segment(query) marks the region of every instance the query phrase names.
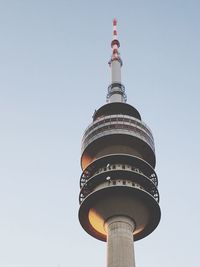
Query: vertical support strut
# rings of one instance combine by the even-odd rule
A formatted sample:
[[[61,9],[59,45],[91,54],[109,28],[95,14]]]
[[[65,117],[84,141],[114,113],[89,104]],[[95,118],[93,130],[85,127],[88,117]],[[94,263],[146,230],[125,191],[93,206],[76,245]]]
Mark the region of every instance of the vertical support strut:
[[[130,218],[123,216],[116,216],[111,218],[106,222],[107,238],[107,267],[135,267],[134,247],[133,236],[133,232],[135,228],[135,224],[134,223]]]

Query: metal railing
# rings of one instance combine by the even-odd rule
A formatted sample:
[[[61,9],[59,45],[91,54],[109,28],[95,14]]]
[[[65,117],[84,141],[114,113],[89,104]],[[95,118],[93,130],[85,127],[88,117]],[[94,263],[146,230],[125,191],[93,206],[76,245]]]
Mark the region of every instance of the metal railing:
[[[107,101],[108,103],[109,99],[113,94],[118,93],[122,95],[124,99],[124,103],[125,102],[127,101],[127,97],[125,92],[125,88],[124,85],[123,85],[120,83],[114,82],[116,83],[112,83],[108,88]]]
[[[142,187],[137,183],[133,182],[129,183],[131,182],[127,180],[122,181],[122,183],[117,182],[119,183],[115,182],[120,179],[112,179],[112,181],[108,181],[106,177],[103,182],[102,180],[101,183],[106,183],[105,188],[108,188],[114,186],[126,186],[135,188],[149,194],[159,203],[159,193],[157,188],[155,187],[157,186],[153,186],[147,190]],[[94,189],[89,187],[87,183],[82,187],[79,197],[79,203],[81,204],[87,196],[91,194],[96,192]]]
[[[129,116],[121,115],[112,115],[110,116],[105,116],[104,118],[93,124],[88,128],[86,130],[83,137],[82,142],[82,151],[84,150],[86,146],[90,144],[93,141],[103,136],[111,134],[128,134],[139,138],[148,143],[154,152],[154,142],[153,137],[151,133],[147,127],[140,121]]]
[[[102,123],[111,122],[119,121],[128,122],[130,123],[138,126],[145,130],[151,137],[153,140],[153,136],[151,131],[149,127],[142,121],[138,119],[131,116],[125,115],[117,114],[115,115],[103,116],[99,118],[94,122],[89,125],[84,132],[83,137],[83,138],[91,131],[95,128],[102,124]]]
[[[106,166],[102,166],[92,173],[86,170],[87,171],[83,172],[80,178],[80,185],[81,189],[83,187],[85,183],[87,183],[90,178],[92,178],[92,176],[95,176],[101,173],[104,173],[112,171],[119,171],[124,170],[133,172],[138,173],[145,176],[156,186],[158,185],[158,180],[155,174],[156,173],[153,173],[149,176],[140,170],[140,168],[122,163],[118,163],[114,164],[107,164]]]

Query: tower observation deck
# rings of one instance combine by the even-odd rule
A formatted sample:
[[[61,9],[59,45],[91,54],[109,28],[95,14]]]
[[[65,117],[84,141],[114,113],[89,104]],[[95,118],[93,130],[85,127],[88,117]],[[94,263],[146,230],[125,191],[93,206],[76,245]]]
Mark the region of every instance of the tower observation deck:
[[[158,182],[157,174],[154,169],[156,161],[153,135],[151,131],[148,127],[142,120],[139,112],[132,106],[126,103],[127,99],[124,86],[121,82],[121,72],[122,62],[119,51],[120,43],[117,36],[117,22],[115,18],[113,21],[113,39],[111,43],[112,51],[112,55],[109,63],[111,70],[111,84],[108,88],[107,99],[107,103],[99,108],[93,115],[93,121],[87,128],[84,133],[82,141],[81,163],[82,171],[80,179],[80,191],[79,200],[80,204],[79,215],[79,219],[80,223],[86,232],[97,239],[107,242],[107,267],[131,267],[135,266],[134,255],[134,241],[142,239],[151,233],[157,226],[160,220],[159,193],[157,188]]]

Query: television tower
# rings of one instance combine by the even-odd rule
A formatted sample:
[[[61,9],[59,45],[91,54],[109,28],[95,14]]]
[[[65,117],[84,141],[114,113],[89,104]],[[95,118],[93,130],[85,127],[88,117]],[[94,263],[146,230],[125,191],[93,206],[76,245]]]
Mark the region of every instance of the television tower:
[[[131,267],[135,266],[134,253],[134,241],[142,239],[151,233],[157,226],[160,220],[159,193],[157,188],[158,182],[157,176],[155,170],[155,155],[154,142],[151,130],[147,126],[141,119],[140,113],[132,106],[126,103],[125,87],[121,84],[121,72],[122,62],[119,51],[120,43],[117,36],[117,20],[113,19],[113,39],[111,43],[112,51],[112,55],[109,63],[111,70],[111,84],[108,88],[107,99],[107,103],[99,108],[93,115],[93,121],[87,128],[84,133],[82,142],[81,166],[83,171],[80,178],[80,194],[79,199],[80,203],[79,216],[80,223],[86,232],[97,239],[107,242],[107,267]]]

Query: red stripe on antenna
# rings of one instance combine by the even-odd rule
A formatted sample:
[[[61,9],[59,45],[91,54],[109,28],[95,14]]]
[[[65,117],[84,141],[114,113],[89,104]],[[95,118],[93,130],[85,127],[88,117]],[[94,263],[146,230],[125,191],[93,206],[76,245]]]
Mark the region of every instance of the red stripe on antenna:
[[[117,24],[117,19],[115,19],[117,18],[113,19],[113,26],[116,26]]]

